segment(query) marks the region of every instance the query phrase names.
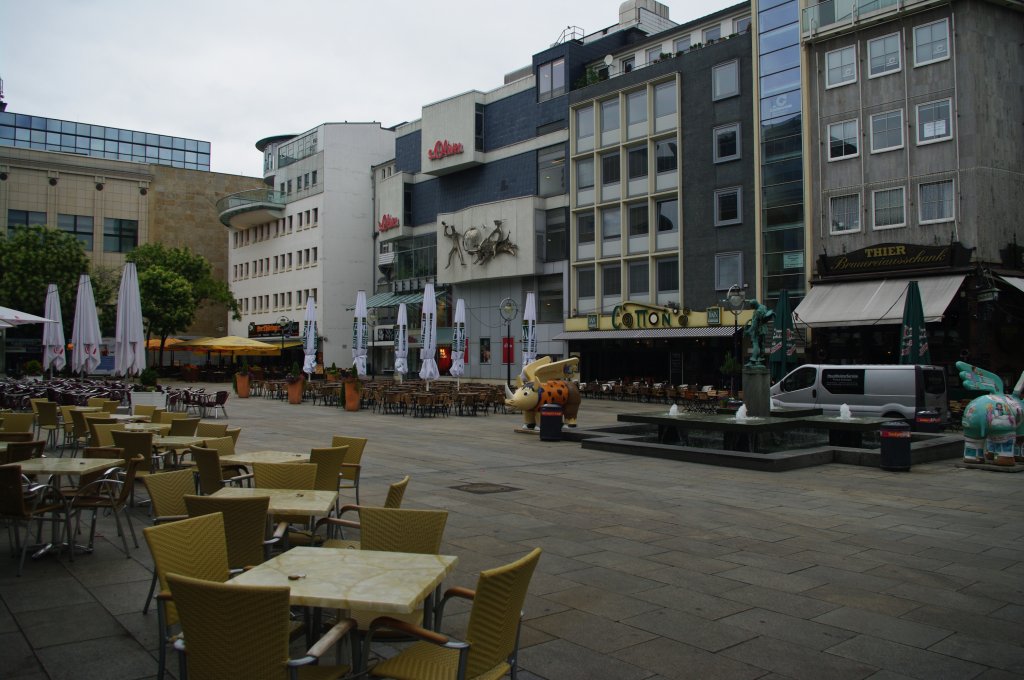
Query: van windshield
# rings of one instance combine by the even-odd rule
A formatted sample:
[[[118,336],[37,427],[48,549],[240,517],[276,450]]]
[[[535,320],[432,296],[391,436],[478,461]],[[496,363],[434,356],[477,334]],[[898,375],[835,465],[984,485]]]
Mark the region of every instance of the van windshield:
[[[942,370],[931,369],[923,371],[923,383],[925,392],[929,394],[942,394],[946,392],[945,376]]]

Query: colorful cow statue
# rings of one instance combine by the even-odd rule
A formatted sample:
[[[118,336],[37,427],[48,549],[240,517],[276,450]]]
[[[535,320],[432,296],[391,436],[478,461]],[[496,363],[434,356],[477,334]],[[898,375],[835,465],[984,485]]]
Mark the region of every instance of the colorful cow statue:
[[[520,378],[520,385],[514,394],[506,385],[506,405],[521,410],[524,415],[524,427],[531,430],[535,427],[540,410],[543,405],[553,403],[562,406],[564,423],[575,428],[581,397],[577,382],[573,378],[578,372],[579,357],[553,362],[550,357],[542,357],[524,367],[525,382]]]
[[[1012,466],[1024,456],[1021,446],[1024,441],[1024,403],[1021,399],[1021,392],[1024,387],[1024,372],[1011,394],[1003,394],[1004,384],[1000,377],[990,372],[963,362],[957,362],[962,385],[968,389],[990,392],[972,400],[964,411],[962,421],[965,438],[964,461],[971,463],[989,462],[994,464]]]

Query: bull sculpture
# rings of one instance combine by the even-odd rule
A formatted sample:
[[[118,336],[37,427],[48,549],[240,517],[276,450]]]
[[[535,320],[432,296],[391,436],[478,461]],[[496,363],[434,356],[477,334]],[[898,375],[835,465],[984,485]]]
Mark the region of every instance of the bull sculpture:
[[[533,429],[537,422],[538,413],[543,405],[554,403],[563,407],[563,423],[575,428],[581,397],[577,382],[572,379],[578,372],[579,357],[553,362],[550,357],[542,357],[528,364],[523,370],[524,379],[520,378],[520,385],[514,394],[506,385],[506,405],[521,410],[524,415],[524,428]]]

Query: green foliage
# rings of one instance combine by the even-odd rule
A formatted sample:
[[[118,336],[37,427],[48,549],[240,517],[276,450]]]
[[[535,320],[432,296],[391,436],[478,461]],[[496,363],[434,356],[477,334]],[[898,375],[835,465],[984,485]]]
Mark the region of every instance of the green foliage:
[[[42,375],[42,364],[37,360],[33,359],[28,361],[24,365],[24,374],[31,376]]]
[[[195,312],[206,303],[222,304],[230,310],[235,320],[241,320],[234,297],[226,283],[215,278],[212,273],[212,268],[208,260],[186,248],[171,248],[159,243],[141,245],[128,255],[127,259],[135,263],[140,277],[144,272],[153,268],[163,268],[180,276],[190,283],[191,289],[189,297],[193,308],[191,315],[194,319]],[[143,295],[144,316],[147,301]],[[186,329],[182,328],[172,332]]]
[[[139,376],[139,383],[145,387],[155,387],[158,382],[158,373],[154,368],[150,367],[142,371]]]
[[[164,340],[170,335],[185,330],[193,321],[196,310],[193,294],[193,287],[189,280],[172,270],[154,264],[138,274],[142,313],[148,323],[149,331]]]
[[[742,365],[731,353],[725,355],[724,361],[719,370],[724,376],[734,376],[742,373]]]

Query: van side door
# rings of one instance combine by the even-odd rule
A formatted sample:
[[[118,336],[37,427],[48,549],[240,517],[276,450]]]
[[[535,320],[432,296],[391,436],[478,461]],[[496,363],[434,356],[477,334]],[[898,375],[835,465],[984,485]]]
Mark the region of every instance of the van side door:
[[[786,406],[807,408],[816,406],[817,396],[817,376],[818,370],[816,366],[803,366],[789,373],[779,384],[780,392],[775,398]]]
[[[838,412],[842,403],[847,403],[854,415],[863,415],[863,411],[859,414],[855,413],[864,406],[865,396],[865,369],[839,366],[821,368],[821,389],[818,395],[818,405],[826,412]]]

